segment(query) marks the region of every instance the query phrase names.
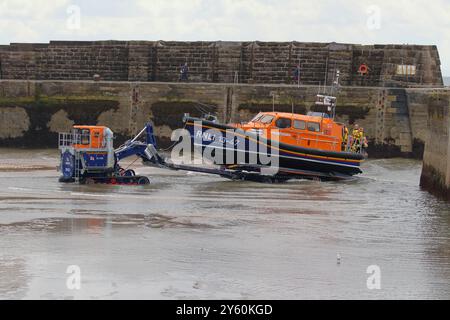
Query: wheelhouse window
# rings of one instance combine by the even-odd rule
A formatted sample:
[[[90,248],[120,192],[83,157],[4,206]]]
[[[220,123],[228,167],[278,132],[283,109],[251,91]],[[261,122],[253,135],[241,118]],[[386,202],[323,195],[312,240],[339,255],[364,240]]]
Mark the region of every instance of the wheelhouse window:
[[[274,118],[274,116],[270,115],[266,115],[264,116],[258,121],[264,124],[268,124],[271,123]]]
[[[296,129],[305,130],[306,128],[306,122],[302,120],[294,120],[294,128]]]
[[[315,122],[309,122],[308,121],[307,126],[308,131],[316,132],[320,132],[320,124]]]
[[[90,144],[90,130],[88,129],[76,129],[74,130],[75,138],[74,136],[76,145],[77,144],[88,145]]]
[[[278,118],[275,123],[275,126],[278,128],[282,129],[286,128],[290,128],[292,120],[287,118]]]
[[[263,115],[263,113],[258,113],[251,121],[251,122],[255,122],[259,120]]]

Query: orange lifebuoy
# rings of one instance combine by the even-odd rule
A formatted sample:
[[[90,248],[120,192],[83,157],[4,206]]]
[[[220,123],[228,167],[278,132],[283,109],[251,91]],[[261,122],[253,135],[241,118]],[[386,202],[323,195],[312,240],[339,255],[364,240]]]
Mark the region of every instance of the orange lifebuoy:
[[[362,64],[359,66],[358,73],[361,73],[359,74],[363,75],[368,73],[368,66],[366,64]]]

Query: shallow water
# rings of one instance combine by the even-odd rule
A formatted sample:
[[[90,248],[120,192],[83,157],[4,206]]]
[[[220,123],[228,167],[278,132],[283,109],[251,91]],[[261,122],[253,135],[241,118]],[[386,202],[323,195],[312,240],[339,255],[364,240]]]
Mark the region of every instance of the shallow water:
[[[450,206],[418,188],[421,165],[418,161],[403,159],[371,160],[364,164],[364,173],[359,179],[349,182],[327,182],[297,181],[280,184],[263,184],[247,182],[235,182],[210,175],[168,171],[138,166],[136,172],[150,176],[152,183],[148,186],[85,186],[57,183],[57,152],[0,149],[0,298],[77,299],[159,298],[164,299],[194,298],[293,299],[301,298],[372,299],[450,298]],[[81,290],[70,290],[66,285],[68,265],[78,265],[81,271]],[[368,290],[366,269],[371,265],[379,266],[381,273],[381,289]]]

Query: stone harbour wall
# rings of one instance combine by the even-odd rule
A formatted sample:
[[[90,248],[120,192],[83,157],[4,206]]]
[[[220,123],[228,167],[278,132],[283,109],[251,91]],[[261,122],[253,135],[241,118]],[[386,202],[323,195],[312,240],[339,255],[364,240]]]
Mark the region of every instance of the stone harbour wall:
[[[428,135],[426,141],[420,185],[425,189],[447,200],[450,200],[450,89],[445,90],[437,90],[428,95],[421,92],[416,93],[414,99],[425,102],[428,106],[427,115],[427,125],[429,129]]]
[[[260,111],[281,111],[303,113],[315,109],[314,103],[316,94],[323,91],[323,87],[313,86],[240,84],[177,83],[100,81],[42,81],[0,80],[0,147],[57,147],[57,132],[68,131],[73,124],[105,125],[113,130],[119,143],[137,133],[147,121],[152,121],[161,147],[165,147],[171,144],[170,138],[172,130],[182,127],[182,117],[185,112],[198,117],[205,111],[216,113],[222,122],[236,122],[249,120]],[[381,88],[371,87],[342,87],[338,93],[337,120],[351,124],[357,123],[364,127],[370,143],[368,152],[371,157],[386,157],[399,156],[421,158],[428,132],[427,121],[427,96],[435,91],[428,89]]]
[[[53,41],[41,44],[14,43],[0,46],[0,79],[43,80],[90,80],[96,73],[105,81],[133,81],[178,82],[181,64],[188,63],[189,69],[189,82],[268,84],[289,84],[294,82],[293,71],[296,65],[301,65],[300,80],[302,85],[331,85],[336,69],[340,70],[342,85],[351,86],[406,87],[420,87],[443,86],[439,54],[436,46],[418,45],[366,45],[331,43],[275,42],[225,42],[221,41],[209,42],[205,41],[191,42],[161,41]],[[415,73],[399,74],[398,69],[402,65],[415,67]],[[368,67],[367,75],[359,75],[358,70],[363,63]]]

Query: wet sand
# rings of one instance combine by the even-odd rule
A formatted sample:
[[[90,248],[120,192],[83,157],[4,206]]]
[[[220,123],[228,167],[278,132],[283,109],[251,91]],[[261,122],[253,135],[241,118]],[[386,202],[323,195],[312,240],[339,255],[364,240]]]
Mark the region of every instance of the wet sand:
[[[282,184],[263,184],[247,182],[235,182],[209,175],[184,172],[176,172],[138,166],[136,172],[150,176],[150,186],[112,186],[61,184],[57,182],[57,153],[53,150],[16,150],[0,149],[0,299],[39,299],[178,299],[183,298],[304,299],[375,299],[450,298],[450,206],[418,188],[421,165],[419,161],[401,159],[371,160],[364,164],[364,173],[359,179],[349,182],[329,182],[295,181]],[[68,265],[78,265],[81,270],[81,290],[69,290],[66,285]],[[378,265],[381,270],[381,290],[368,290],[366,283],[368,276],[366,270],[369,265]]]

